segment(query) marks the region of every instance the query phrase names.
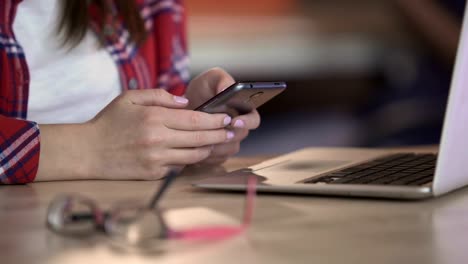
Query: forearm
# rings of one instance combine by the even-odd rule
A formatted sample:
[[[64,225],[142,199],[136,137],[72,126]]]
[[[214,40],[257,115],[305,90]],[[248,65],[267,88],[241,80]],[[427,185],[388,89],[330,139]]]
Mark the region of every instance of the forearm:
[[[85,179],[89,176],[91,153],[86,150],[90,149],[87,141],[86,124],[66,124],[64,125],[40,125],[41,137],[41,142],[39,166],[35,181],[69,180],[74,179]]]

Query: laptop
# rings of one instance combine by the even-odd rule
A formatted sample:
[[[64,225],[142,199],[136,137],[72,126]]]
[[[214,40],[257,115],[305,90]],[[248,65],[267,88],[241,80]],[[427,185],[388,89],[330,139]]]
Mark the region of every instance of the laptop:
[[[289,193],[323,195],[373,197],[407,199],[421,199],[439,196],[464,186],[468,184],[468,19],[465,14],[462,28],[450,90],[441,139],[438,150],[428,151],[404,151],[380,149],[345,148],[306,148],[268,160],[250,167],[224,174],[211,177],[195,182],[193,186],[217,190],[245,190],[247,177],[252,176],[257,177],[257,191],[264,192]]]

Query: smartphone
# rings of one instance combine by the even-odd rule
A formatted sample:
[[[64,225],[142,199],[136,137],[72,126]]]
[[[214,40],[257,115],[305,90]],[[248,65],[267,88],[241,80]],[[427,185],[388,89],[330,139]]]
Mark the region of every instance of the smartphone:
[[[210,113],[225,113],[232,117],[248,113],[262,105],[285,90],[287,86],[285,82],[236,82],[195,109],[195,110]]]

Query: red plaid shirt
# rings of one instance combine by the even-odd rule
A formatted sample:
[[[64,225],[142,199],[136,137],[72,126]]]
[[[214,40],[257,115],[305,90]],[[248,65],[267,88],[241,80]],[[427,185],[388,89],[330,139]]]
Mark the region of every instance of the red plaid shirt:
[[[141,16],[144,20],[148,33],[148,37],[143,44],[137,47],[130,41],[128,32],[121,21],[116,21],[112,24],[107,24],[96,6],[90,6],[89,11],[92,19],[91,28],[99,34],[104,33],[104,47],[111,55],[118,67],[123,90],[135,89],[163,88],[177,95],[183,95],[189,77],[188,66],[187,48],[185,34],[185,11],[181,0],[137,0]],[[32,182],[35,178],[38,167],[40,147],[40,131],[38,125],[34,122],[26,120],[29,88],[29,75],[28,66],[21,45],[16,41],[12,27],[17,7],[21,0],[1,0],[0,5],[0,72],[1,76],[0,85],[0,184],[11,184]]]

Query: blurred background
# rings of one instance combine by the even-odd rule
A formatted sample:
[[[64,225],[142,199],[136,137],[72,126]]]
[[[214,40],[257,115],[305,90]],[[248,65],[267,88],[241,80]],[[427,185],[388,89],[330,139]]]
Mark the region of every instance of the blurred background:
[[[233,75],[237,81],[286,81],[289,87],[285,92],[259,109],[262,116],[262,125],[244,141],[239,155],[268,154],[282,153],[309,146],[347,146],[374,147],[425,144],[438,144],[454,59],[458,41],[465,1],[461,0],[298,0],[262,0],[248,1],[186,0],[189,19],[188,24],[192,71],[193,76],[211,67],[220,66]]]

